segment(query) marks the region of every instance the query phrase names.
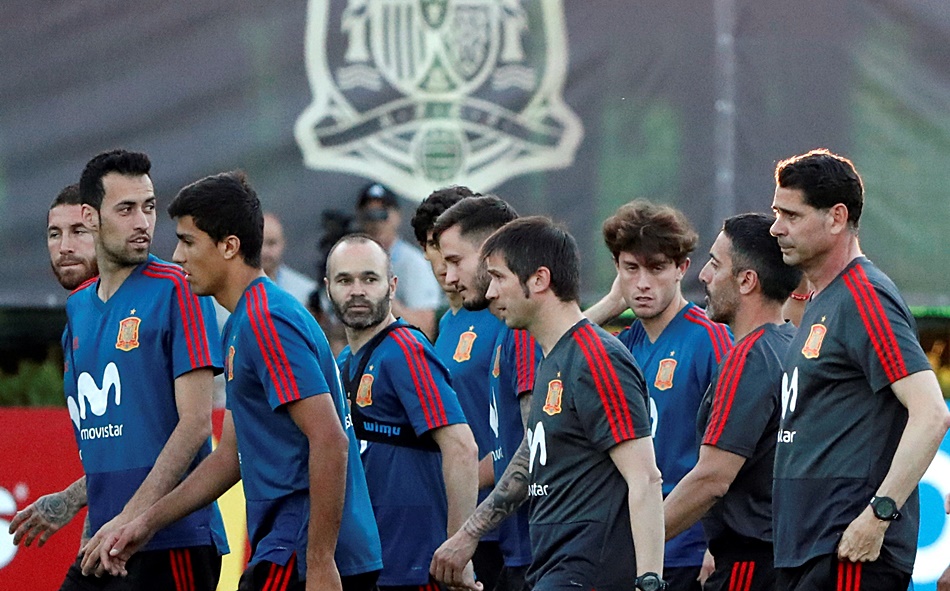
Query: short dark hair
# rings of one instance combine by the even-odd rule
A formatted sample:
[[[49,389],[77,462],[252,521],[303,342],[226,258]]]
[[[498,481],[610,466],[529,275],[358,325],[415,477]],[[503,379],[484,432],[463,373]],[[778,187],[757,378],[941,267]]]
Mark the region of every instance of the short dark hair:
[[[529,216],[512,221],[493,233],[482,246],[481,255],[483,259],[494,254],[500,255],[505,261],[507,266],[518,277],[527,294],[527,280],[541,267],[546,267],[550,273],[550,288],[559,300],[566,302],[579,302],[580,264],[579,252],[575,239],[564,227],[555,223],[549,218],[541,216]]]
[[[419,204],[410,222],[418,243],[425,249],[428,236],[428,232],[434,228],[437,218],[445,211],[464,198],[476,196],[472,190],[464,186],[451,186],[434,191]]]
[[[513,207],[496,195],[488,194],[463,199],[448,209],[439,216],[433,228],[433,238],[438,241],[441,234],[453,226],[458,225],[462,236],[475,242],[480,242],[509,222],[518,218],[518,214]]]
[[[607,219],[603,225],[603,235],[605,242],[616,262],[621,252],[626,252],[653,260],[658,254],[670,259],[677,265],[682,265],[697,245],[698,235],[683,213],[672,207],[664,205],[657,205],[644,200],[636,200],[620,207],[615,214]]]
[[[785,263],[777,239],[769,233],[775,217],[759,213],[745,213],[725,219],[722,232],[731,240],[732,269],[734,274],[747,270],[755,271],[765,297],[776,302],[784,302],[799,284],[802,277],[802,271]]]
[[[57,207],[65,205],[81,205],[82,203],[79,185],[78,183],[74,183],[63,188],[52,202],[49,209],[51,210]]]
[[[826,149],[816,149],[803,154],[789,158],[778,163],[775,172],[776,183],[781,188],[802,190],[806,204],[817,209],[828,209],[839,203],[845,205],[848,211],[848,223],[857,230],[863,207],[864,192],[862,179],[849,159],[835,154]]]
[[[387,268],[387,278],[391,280],[394,276],[391,257],[386,248],[377,239],[366,233],[358,232],[347,234],[338,239],[329,250],[326,257],[326,266],[325,271],[326,275],[325,279],[331,279],[329,276],[329,262],[332,255],[338,247],[345,243],[372,243],[378,246],[385,256]]]
[[[206,177],[188,185],[181,189],[168,207],[169,216],[174,219],[191,215],[196,227],[207,234],[217,243],[232,235],[240,240],[240,252],[246,265],[256,269],[261,267],[261,251],[263,240],[263,215],[261,205],[256,193],[249,183],[246,174],[239,169]]]
[[[150,158],[144,153],[127,151],[123,149],[115,149],[96,155],[87,163],[81,175],[79,184],[82,203],[90,205],[99,211],[105,192],[104,186],[102,181],[103,177],[113,172],[126,176],[140,176],[149,174],[151,166]]]

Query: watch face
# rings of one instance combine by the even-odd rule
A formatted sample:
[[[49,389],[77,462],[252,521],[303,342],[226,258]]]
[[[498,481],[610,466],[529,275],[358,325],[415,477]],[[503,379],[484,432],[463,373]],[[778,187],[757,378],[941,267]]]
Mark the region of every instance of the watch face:
[[[659,591],[661,588],[661,583],[657,576],[653,575],[646,575],[640,579],[639,588],[643,591]]]
[[[891,499],[887,497],[880,497],[875,499],[875,501],[872,507],[876,516],[880,519],[890,519],[896,514],[896,503]]]

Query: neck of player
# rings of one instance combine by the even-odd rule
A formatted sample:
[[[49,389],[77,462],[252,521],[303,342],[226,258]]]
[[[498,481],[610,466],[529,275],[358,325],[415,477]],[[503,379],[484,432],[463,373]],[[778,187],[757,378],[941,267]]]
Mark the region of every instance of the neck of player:
[[[555,298],[552,302],[533,318],[528,329],[541,348],[544,356],[547,356],[560,339],[575,325],[585,317],[576,302],[563,302]]]
[[[229,312],[233,313],[239,301],[251,283],[257,279],[266,276],[265,272],[260,268],[253,268],[243,263],[243,261],[238,261],[228,271],[227,276],[220,289],[212,294],[216,301]]]
[[[386,318],[378,324],[364,329],[355,329],[347,326],[345,330],[348,344],[350,348],[351,354],[356,354],[365,344],[386,327],[397,320],[391,311]]]
[[[646,318],[640,319],[643,326],[651,343],[656,341],[670,323],[676,316],[688,303],[679,290],[678,292],[664,311],[653,318]]]
[[[855,259],[863,255],[859,243],[857,235],[849,231],[846,236],[842,236],[841,241],[820,256],[813,263],[802,267],[804,274],[813,287],[816,294],[821,292],[825,288]]]
[[[730,324],[736,343],[754,330],[767,324],[773,324],[780,325],[785,323],[782,313],[782,304],[768,300],[760,296],[754,296],[744,300],[737,311],[734,319]]]

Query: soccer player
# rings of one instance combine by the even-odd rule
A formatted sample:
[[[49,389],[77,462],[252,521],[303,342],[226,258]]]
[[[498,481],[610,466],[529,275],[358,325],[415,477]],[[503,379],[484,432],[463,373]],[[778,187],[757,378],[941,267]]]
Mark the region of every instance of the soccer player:
[[[370,236],[358,234],[344,237],[333,247],[328,257],[326,285],[334,310],[345,326],[348,344],[338,358],[351,407],[356,435],[367,444],[361,456],[382,545],[384,567],[379,579],[380,587],[418,590],[431,584],[428,569],[434,551],[447,536],[453,534],[474,509],[477,491],[477,448],[446,371],[423,334],[392,315],[391,303],[397,284],[387,251]]]
[[[247,526],[252,555],[238,587],[243,590],[312,589],[354,591],[372,591],[381,566],[379,541],[338,372],[327,341],[313,317],[292,295],[276,286],[260,268],[264,224],[259,200],[241,172],[230,172],[208,177],[183,188],[168,208],[170,216],[177,220],[178,245],[174,257],[183,267],[195,293],[211,295],[231,313],[224,330],[223,345],[226,350],[227,407],[221,440],[214,451],[185,481],[122,531],[102,561],[121,572],[123,559],[167,523],[215,499],[242,478],[247,505]]]
[[[701,519],[716,569],[703,585],[704,591],[721,590],[765,591],[774,589],[772,526],[772,474],[781,403],[781,380],[784,357],[796,327],[783,321],[783,304],[799,283],[802,273],[784,263],[776,240],[769,233],[773,217],[752,213],[727,218],[699,276],[706,288],[707,313],[712,320],[730,325],[737,342],[722,363],[700,406],[697,433],[702,442],[697,465],[684,476],[664,501],[666,536],[669,540]]]
[[[222,522],[215,506],[206,506],[165,527],[128,566],[129,580],[91,577],[98,565],[99,545],[105,537],[138,516],[176,485],[210,450],[213,375],[221,367],[214,316],[210,300],[199,300],[191,291],[181,269],[148,254],[155,226],[155,196],[149,175],[151,164],[146,154],[116,150],[97,155],[87,163],[80,180],[83,222],[94,233],[99,277],[82,283],[67,299],[64,388],[86,476],[89,521],[93,535],[79,559],[69,570],[62,589],[118,589],[130,584],[137,589],[173,589],[178,576],[194,581],[195,588],[213,590],[218,582],[221,552],[226,551]]]
[[[635,201],[622,206],[603,225],[603,235],[617,268],[617,278],[610,294],[585,312],[594,323],[602,324],[629,307],[636,316],[635,322],[618,336],[631,352],[643,371],[649,391],[657,462],[663,477],[663,491],[665,497],[697,462],[699,445],[696,438],[696,418],[700,403],[717,367],[731,347],[732,338],[726,325],[711,321],[700,307],[687,301],[682,294],[682,280],[690,264],[689,256],[699,238],[683,214],[672,207]],[[706,546],[701,526],[697,523],[666,544],[664,577],[673,591],[700,590],[699,580]]]
[[[495,488],[464,526],[474,537],[493,528],[529,499],[530,525],[533,560],[527,574],[527,585],[538,591],[569,588],[613,591],[666,589],[658,574],[663,568],[663,531],[660,474],[655,464],[643,378],[629,351],[613,337],[584,318],[577,303],[579,286],[579,254],[573,237],[546,218],[531,217],[515,220],[493,234],[480,249],[491,278],[487,293],[494,310],[510,328],[526,329],[534,336],[545,355],[537,370],[525,438]],[[477,589],[480,585],[453,570],[449,584]]]
[[[932,460],[950,423],[950,416],[929,363],[918,342],[914,319],[892,281],[862,254],[857,236],[864,197],[862,181],[849,160],[822,149],[780,161],[775,170],[776,186],[772,206],[776,219],[770,231],[777,237],[785,262],[802,270],[815,292],[805,311],[799,331],[788,349],[782,383],[782,417],[777,442],[773,496],[775,560],[780,589],[817,589],[880,590],[906,589],[914,566],[919,519],[918,482]]]
[[[63,288],[70,291],[98,274],[94,236],[83,223],[79,184],[73,184],[64,188],[53,201],[48,212],[47,239],[51,265],[54,275]],[[86,481],[84,475],[61,492],[44,495],[16,514],[9,527],[9,533],[13,535],[13,545],[21,543],[28,547],[35,539],[41,548],[49,538],[67,524],[87,503]],[[87,517],[82,540],[83,545],[89,537]]]
[[[480,453],[484,450],[482,465],[490,471],[481,481],[480,502],[489,494],[496,477],[500,477],[524,436],[522,408],[528,409],[536,364],[542,356],[533,338],[526,331],[510,329],[489,310],[489,301],[486,296],[489,278],[481,261],[480,248],[489,235],[518,216],[515,210],[499,197],[488,195],[462,200],[438,217],[433,233],[447,266],[446,282],[460,293],[472,325],[495,332],[495,338],[483,344],[486,348],[485,367],[470,376],[468,387],[471,397],[479,399],[478,416],[469,422],[482,424],[487,440],[480,442]],[[496,530],[504,568],[492,578],[484,577],[480,568],[480,555],[486,539],[493,539],[494,531],[478,539],[463,528],[435,554],[431,570],[436,578],[446,578],[445,570],[456,568],[451,564],[441,565],[441,556],[450,553],[459,560],[471,556],[479,580],[486,589],[516,591],[523,588],[527,567],[531,561],[527,507],[522,507],[513,518],[503,522]],[[465,322],[457,328],[465,331]],[[466,333],[462,331],[459,343]]]
[[[462,298],[455,285],[446,283],[447,265],[433,234],[436,218],[463,198],[475,196],[469,188],[462,186],[452,186],[435,191],[421,202],[411,221],[414,232],[439,284],[449,301],[449,308],[440,319],[438,335],[434,344],[436,355],[448,369],[460,403],[478,447],[479,465],[479,503],[492,488],[494,481],[491,452],[494,448],[494,438],[490,416],[490,401],[488,377],[491,370],[494,343],[502,324],[486,309],[470,309],[463,306]],[[503,560],[496,533],[479,542],[473,561],[476,576],[487,588],[492,589],[503,565]]]

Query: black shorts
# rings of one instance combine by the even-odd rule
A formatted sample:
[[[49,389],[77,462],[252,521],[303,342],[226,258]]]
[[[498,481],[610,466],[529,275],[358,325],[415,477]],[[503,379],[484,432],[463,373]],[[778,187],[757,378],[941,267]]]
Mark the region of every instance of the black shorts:
[[[776,578],[773,555],[773,547],[771,543],[745,538],[721,544],[711,543],[710,550],[715,560],[715,569],[703,586],[703,591],[771,591],[775,589]]]
[[[859,563],[839,562],[836,555],[830,554],[814,558],[799,567],[777,569],[777,589],[784,591],[882,591],[907,590],[912,574],[901,571],[892,565],[881,561]]]
[[[503,567],[500,572],[495,586],[493,591],[531,591],[530,587],[526,584],[526,574],[528,569],[528,565],[511,567],[507,565]],[[492,591],[487,589],[484,591]]]
[[[261,561],[248,566],[240,579],[238,591],[303,591],[306,584],[305,580],[300,580],[297,570],[296,555],[293,555],[286,565],[280,565],[267,561]],[[379,570],[366,573],[341,577],[342,591],[377,591],[376,582],[379,575]]]
[[[108,575],[100,577],[82,575],[79,558],[69,569],[59,591],[215,591],[219,578],[221,566],[221,558],[213,546],[201,546],[176,549],[138,552],[130,558],[126,565],[128,575],[124,577],[115,577]]]
[[[500,546],[498,541],[480,541],[477,545],[472,559],[476,580],[483,584],[485,591],[490,591],[496,587],[499,574],[504,564]]]
[[[702,591],[702,587],[698,579],[701,570],[701,566],[690,566],[686,567],[675,567],[665,568],[663,574],[663,579],[668,585],[668,591]]]
[[[387,586],[379,586],[379,591],[442,591],[443,589],[442,585],[430,577],[430,582],[424,585]]]

